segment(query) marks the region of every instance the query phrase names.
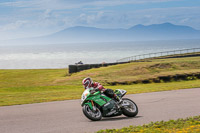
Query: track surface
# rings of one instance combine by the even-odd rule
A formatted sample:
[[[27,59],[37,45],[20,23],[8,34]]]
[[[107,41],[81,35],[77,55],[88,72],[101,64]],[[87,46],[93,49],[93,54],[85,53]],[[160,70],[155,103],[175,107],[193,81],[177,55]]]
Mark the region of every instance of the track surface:
[[[124,96],[131,99],[136,102],[139,108],[138,116],[134,118],[128,118],[122,115],[122,116],[110,118],[105,118],[101,121],[95,122],[90,121],[83,115],[82,110],[80,104],[80,100],[72,100],[42,103],[21,105],[0,107],[0,133],[78,133],[93,132],[97,131],[101,129],[121,128],[125,126],[147,124],[152,121],[171,120],[169,119],[185,118],[191,116],[200,115],[200,87],[195,89],[190,89],[171,91],[157,92],[151,93],[135,94]]]

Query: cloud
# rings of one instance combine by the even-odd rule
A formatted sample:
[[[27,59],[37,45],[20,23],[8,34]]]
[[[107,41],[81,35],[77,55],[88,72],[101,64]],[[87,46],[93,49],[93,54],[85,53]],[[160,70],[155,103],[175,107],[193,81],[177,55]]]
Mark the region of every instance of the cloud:
[[[101,17],[105,16],[104,11],[100,11],[92,14],[89,14],[81,13],[79,17],[77,18],[77,22],[78,21],[83,24],[93,24],[98,22],[103,18]]]
[[[25,24],[26,24],[29,22],[25,20],[19,20],[13,23],[11,23],[1,26],[0,27],[0,31],[14,30],[18,29],[19,28]]]
[[[136,18],[141,18],[138,14],[142,15],[140,16],[145,16],[144,19],[147,19],[150,20],[145,23],[147,24],[158,23],[167,22],[171,22],[177,24],[181,24],[193,26],[195,27],[195,25],[191,25],[191,24],[195,18],[200,18],[200,13],[199,15],[200,9],[200,7],[174,7],[172,8],[160,8],[148,9],[137,11],[135,12],[133,16]],[[199,20],[200,22],[200,19]]]
[[[17,0],[19,1],[6,2],[2,2],[1,1],[0,6],[7,6],[23,8],[28,8],[36,10],[43,10],[47,9],[56,10],[72,9],[77,8],[82,8],[86,6],[94,6],[99,7],[99,6],[103,7],[108,6],[114,6],[128,4],[137,4],[154,3],[160,3],[172,1],[183,1],[181,0],[75,0],[77,1],[71,0],[34,0],[28,0],[30,1],[24,0]]]

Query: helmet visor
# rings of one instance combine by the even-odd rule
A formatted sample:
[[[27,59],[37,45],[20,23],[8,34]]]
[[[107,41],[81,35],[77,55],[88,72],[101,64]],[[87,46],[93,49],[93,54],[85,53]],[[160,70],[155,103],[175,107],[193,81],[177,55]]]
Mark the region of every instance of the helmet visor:
[[[88,81],[87,80],[84,84],[84,88],[87,89],[89,86],[90,82]]]

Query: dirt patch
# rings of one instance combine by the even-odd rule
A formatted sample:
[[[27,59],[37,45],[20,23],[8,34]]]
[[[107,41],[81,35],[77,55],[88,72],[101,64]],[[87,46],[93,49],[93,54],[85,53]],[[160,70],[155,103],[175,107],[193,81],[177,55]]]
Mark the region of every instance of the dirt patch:
[[[170,63],[160,63],[156,64],[149,66],[149,68],[154,69],[158,68],[161,69],[172,68],[173,65]]]

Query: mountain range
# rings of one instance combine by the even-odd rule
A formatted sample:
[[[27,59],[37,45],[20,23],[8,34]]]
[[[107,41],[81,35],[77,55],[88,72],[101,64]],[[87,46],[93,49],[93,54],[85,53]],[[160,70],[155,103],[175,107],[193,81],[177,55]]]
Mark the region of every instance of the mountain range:
[[[87,27],[79,26],[68,28],[52,34],[45,36],[44,36],[29,38],[10,40],[2,42],[1,43],[7,44],[5,43],[12,44],[16,43],[21,44],[43,44],[74,43],[81,43],[102,42],[110,42],[131,41],[140,41],[161,40],[167,40],[188,39],[200,39],[200,31],[188,26],[176,25],[169,23],[164,23],[162,24],[157,24],[147,25],[147,26],[139,24],[132,27],[128,29],[106,29],[91,27]]]

